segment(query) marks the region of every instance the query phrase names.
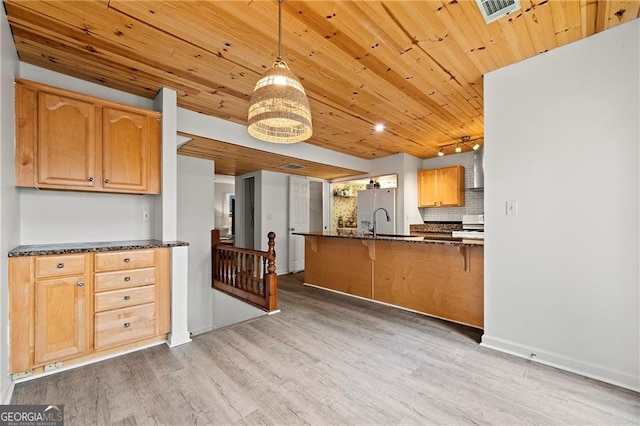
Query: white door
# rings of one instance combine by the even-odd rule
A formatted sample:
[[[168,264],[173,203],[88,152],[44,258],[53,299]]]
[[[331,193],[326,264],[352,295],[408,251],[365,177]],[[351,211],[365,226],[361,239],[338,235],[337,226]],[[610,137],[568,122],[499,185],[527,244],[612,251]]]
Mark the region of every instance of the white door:
[[[303,177],[293,176],[289,176],[289,227],[288,248],[289,272],[295,272],[304,270],[304,251],[305,241],[303,236],[296,235],[292,235],[293,232],[309,232],[309,213],[310,187],[309,180]]]

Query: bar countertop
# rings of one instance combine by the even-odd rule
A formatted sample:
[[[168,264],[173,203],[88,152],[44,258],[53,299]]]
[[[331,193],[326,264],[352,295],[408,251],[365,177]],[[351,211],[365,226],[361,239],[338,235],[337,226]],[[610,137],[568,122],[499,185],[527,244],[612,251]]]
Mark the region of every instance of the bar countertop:
[[[317,232],[293,232],[293,235],[298,235],[312,237],[345,238],[348,239],[373,240],[388,241],[395,241],[419,244],[429,244],[453,246],[464,246],[483,247],[485,240],[477,240],[449,237],[430,238],[429,236],[419,235],[378,235],[375,239],[370,235],[359,235],[346,233],[325,231],[319,231]]]

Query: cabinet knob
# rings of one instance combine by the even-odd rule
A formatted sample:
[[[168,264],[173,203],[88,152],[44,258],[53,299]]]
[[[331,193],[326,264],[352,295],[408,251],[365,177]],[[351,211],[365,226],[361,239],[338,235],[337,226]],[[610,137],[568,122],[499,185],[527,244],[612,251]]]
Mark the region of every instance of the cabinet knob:
[[[77,286],[81,288],[82,287],[85,285],[84,281],[78,281],[77,284]]]
[[[124,322],[124,328],[129,328],[130,326],[130,322],[126,322],[125,324]]]
[[[89,182],[93,182],[94,180],[94,178],[93,177],[89,177],[88,180]]]
[[[58,269],[60,269],[64,268],[64,263],[59,263],[56,265]]]
[[[108,178],[104,179],[104,183],[107,184],[111,183],[110,182],[110,180],[111,179]]]
[[[130,295],[125,295],[124,298],[125,301],[131,300],[129,299],[131,298]]]
[[[124,281],[127,282],[129,282],[131,279],[131,277],[127,276],[125,278],[124,276]]]
[[[129,263],[130,262],[130,258],[124,258],[124,263]]]

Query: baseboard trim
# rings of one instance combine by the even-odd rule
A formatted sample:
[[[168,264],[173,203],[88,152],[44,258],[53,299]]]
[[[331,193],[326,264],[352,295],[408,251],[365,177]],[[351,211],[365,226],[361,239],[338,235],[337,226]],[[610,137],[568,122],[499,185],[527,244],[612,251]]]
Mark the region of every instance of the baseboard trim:
[[[2,405],[9,405],[11,401],[12,396],[15,385],[16,384],[12,381],[10,376],[6,376],[5,379],[6,380],[5,384],[2,389],[0,400]]]
[[[171,348],[184,344],[191,342],[193,340],[191,340],[189,332],[188,331],[185,333],[170,333],[166,343]]]
[[[145,343],[114,352],[106,353],[103,355],[91,355],[87,358],[81,361],[77,362],[70,360],[70,364],[68,364],[56,369],[48,371],[40,371],[30,376],[14,380],[13,381],[14,384],[25,382],[32,380],[37,379],[81,367],[117,357],[134,352],[160,345],[165,343],[164,339],[160,340],[152,341]]]
[[[213,326],[208,326],[206,327],[202,327],[190,331],[191,336],[193,336],[201,334],[214,330],[216,328]]]
[[[484,333],[480,346],[529,360],[535,362],[587,377],[633,391],[640,392],[640,377],[635,377],[631,375],[587,362],[565,356],[560,354],[521,344],[504,339],[492,337]]]

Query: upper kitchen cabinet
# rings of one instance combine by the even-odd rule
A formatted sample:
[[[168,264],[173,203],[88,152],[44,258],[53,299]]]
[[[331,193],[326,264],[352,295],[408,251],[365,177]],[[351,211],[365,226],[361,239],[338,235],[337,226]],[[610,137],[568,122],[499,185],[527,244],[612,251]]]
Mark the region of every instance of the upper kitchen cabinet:
[[[419,170],[418,181],[418,207],[449,207],[464,206],[464,167],[460,166],[452,166],[443,168],[424,170]]]
[[[69,190],[144,194],[160,194],[160,134],[159,129],[160,113],[124,105],[16,78],[16,186]]]

